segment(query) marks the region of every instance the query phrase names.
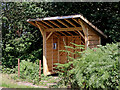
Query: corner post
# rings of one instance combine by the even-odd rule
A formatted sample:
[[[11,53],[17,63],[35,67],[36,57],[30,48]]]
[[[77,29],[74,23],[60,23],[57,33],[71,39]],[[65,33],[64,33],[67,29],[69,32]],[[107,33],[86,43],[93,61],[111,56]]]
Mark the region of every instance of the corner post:
[[[46,54],[46,31],[42,28],[40,26],[37,22],[36,20],[36,24],[40,31],[42,35],[43,39],[43,74],[46,76],[48,73],[48,69],[47,60],[46,57],[47,59]]]
[[[85,35],[85,49],[89,48],[88,47],[88,27],[87,30],[83,22],[79,19],[80,20],[78,20],[80,24]]]

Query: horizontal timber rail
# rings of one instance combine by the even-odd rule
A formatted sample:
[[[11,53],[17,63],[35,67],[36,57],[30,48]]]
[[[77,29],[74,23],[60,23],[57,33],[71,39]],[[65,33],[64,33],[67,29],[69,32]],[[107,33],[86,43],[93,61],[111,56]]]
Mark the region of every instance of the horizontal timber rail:
[[[82,28],[80,27],[71,27],[69,28],[55,28],[45,29],[45,31],[69,31],[80,30],[81,32]]]

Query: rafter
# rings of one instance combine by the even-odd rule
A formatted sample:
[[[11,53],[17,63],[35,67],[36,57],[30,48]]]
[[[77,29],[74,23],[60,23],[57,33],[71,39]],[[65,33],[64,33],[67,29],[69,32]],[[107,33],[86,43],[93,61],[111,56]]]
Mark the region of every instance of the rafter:
[[[84,44],[85,44],[82,40],[80,41]]]
[[[70,21],[71,20],[63,19],[66,21],[72,25],[72,26],[76,27],[77,26]]]
[[[58,19],[56,20],[66,27],[69,27],[67,24],[62,21]]]
[[[41,21],[44,23],[50,27],[53,28],[55,27],[51,25],[51,24],[44,21]]]
[[[56,35],[61,36],[59,33],[55,32],[54,32]]]
[[[56,37],[59,38],[56,34],[52,35]]]
[[[38,28],[36,24],[31,21],[28,22]]]
[[[85,39],[85,37],[78,29],[78,33]]]
[[[56,26],[60,28],[61,28],[61,26],[53,21],[48,20],[50,21],[48,22],[50,22]]]
[[[77,20],[72,18],[74,21],[80,25],[81,25]]]
[[[80,34],[76,31],[74,31],[75,33],[79,35]]]
[[[66,36],[68,36],[64,33],[62,32],[58,32],[61,33]]]
[[[74,35],[70,33],[71,32],[65,31],[72,36]]]
[[[37,22],[37,23],[47,29],[48,28],[50,28],[46,26],[40,22]]]

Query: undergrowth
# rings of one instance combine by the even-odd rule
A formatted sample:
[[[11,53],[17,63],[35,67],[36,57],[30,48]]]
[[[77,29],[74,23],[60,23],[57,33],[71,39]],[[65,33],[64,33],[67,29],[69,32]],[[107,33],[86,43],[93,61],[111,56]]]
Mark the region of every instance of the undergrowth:
[[[69,49],[68,48],[77,49],[69,46],[64,47],[67,48],[65,51],[64,52],[68,53],[68,63],[62,64],[57,63],[57,69],[61,79],[58,83],[57,86],[53,86],[60,88],[60,87],[73,88],[91,89],[118,89],[120,85],[120,77],[119,72],[120,74],[119,68],[119,64],[118,57],[119,59],[118,47],[118,43],[114,44],[115,43],[111,44],[107,44],[106,46],[98,46],[99,48],[88,49],[82,52],[76,52],[72,54],[79,54],[78,57],[79,58],[74,59],[74,58],[69,56],[70,51],[66,51]],[[83,46],[74,44],[77,48],[82,49],[83,49]]]

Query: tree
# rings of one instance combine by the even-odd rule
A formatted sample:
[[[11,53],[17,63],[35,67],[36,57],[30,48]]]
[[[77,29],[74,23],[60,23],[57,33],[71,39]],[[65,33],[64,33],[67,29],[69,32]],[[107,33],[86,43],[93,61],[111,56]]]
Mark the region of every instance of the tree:
[[[2,11],[3,9],[2,16],[2,44],[3,42],[2,49],[2,55],[3,53],[2,61],[5,66],[9,67],[13,67],[17,65],[17,58],[25,59],[29,59],[34,62],[37,59],[42,59],[42,50],[41,52],[42,44],[42,37],[39,30],[35,27],[29,24],[26,20],[30,18],[38,18],[52,16],[59,16],[75,14],[83,14],[84,18],[85,17],[91,22],[105,33],[108,37],[108,39],[101,42],[109,42],[109,43],[113,42],[117,42],[120,40],[120,36],[119,29],[120,28],[119,23],[120,19],[119,14],[120,8],[119,3],[108,3],[102,2],[94,3],[88,2],[90,3],[73,2],[75,3],[65,2],[61,3],[55,2],[38,2],[40,3],[34,2],[27,2],[17,3],[3,2],[5,3],[1,3]]]
[[[30,18],[42,17],[46,15],[47,12],[45,11],[43,11],[43,6],[41,5],[45,3],[33,3],[29,2],[31,3],[2,3],[2,8],[4,12],[2,14],[2,39],[3,45],[2,49],[3,57],[2,56],[3,65],[7,66],[8,67],[15,67],[17,64],[17,58],[25,59],[29,59],[30,57],[31,56],[31,58],[35,58],[31,60],[33,60],[34,63],[35,59],[41,59],[42,53],[40,52],[35,52],[41,55],[37,56],[39,55],[35,56],[34,51],[41,51],[42,43],[42,37],[38,29],[35,27],[29,24],[28,24],[26,20]],[[31,53],[32,55],[30,55]]]

